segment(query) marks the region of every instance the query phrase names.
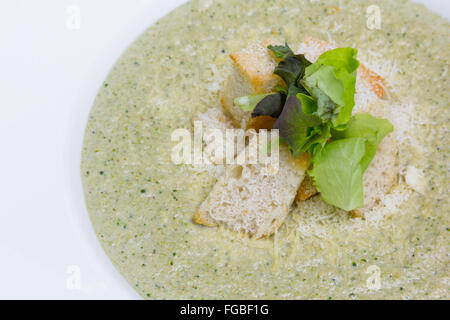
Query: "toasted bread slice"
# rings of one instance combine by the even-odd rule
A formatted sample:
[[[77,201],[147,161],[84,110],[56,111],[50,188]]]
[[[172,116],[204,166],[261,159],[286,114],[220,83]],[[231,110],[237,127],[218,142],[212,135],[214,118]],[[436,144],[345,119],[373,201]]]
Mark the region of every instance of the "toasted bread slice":
[[[221,96],[221,105],[232,118],[236,126],[245,127],[245,122],[250,119],[250,113],[243,111],[237,106],[234,105],[234,99],[238,97],[274,91],[273,90],[276,84],[280,83],[281,79],[273,73],[277,63],[276,59],[267,46],[271,44],[278,44],[275,40],[269,39],[250,46],[236,53],[231,53],[230,56],[233,62],[233,69],[226,83],[225,88]]]
[[[218,224],[223,225],[233,230],[245,233],[258,238],[265,236],[269,236],[277,230],[284,221],[294,200],[298,188],[303,178],[309,163],[309,157],[306,153],[294,160],[290,152],[286,146],[279,146],[279,163],[278,172],[271,174],[266,172],[271,170],[270,164],[259,164],[231,165],[227,167],[226,172],[218,181],[206,199],[195,214],[194,222],[209,226]]]

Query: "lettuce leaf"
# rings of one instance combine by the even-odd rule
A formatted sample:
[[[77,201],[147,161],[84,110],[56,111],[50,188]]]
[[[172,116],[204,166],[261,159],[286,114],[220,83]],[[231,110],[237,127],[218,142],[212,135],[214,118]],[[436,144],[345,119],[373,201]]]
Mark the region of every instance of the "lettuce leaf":
[[[293,56],[290,56],[279,62],[274,71],[274,73],[282,78],[288,87],[297,85],[297,80],[304,75],[306,67],[303,61]]]
[[[348,211],[364,206],[363,189],[362,177],[363,173],[361,162],[365,154],[365,138],[348,138],[331,142],[327,144],[319,151],[315,153],[312,159],[313,165],[313,169],[309,172],[315,181],[315,185],[325,202]]]
[[[316,188],[322,193],[322,198],[328,203],[348,211],[364,206],[363,197],[362,176],[375,155],[379,144],[386,135],[393,131],[393,126],[388,120],[376,118],[368,114],[357,114],[351,118],[344,130],[339,130],[331,129],[332,142],[327,144],[321,149],[317,147],[313,149],[314,155],[312,160],[314,165],[310,173],[314,179]]]
[[[289,146],[292,151],[294,158],[304,151],[303,147],[311,137],[310,135],[311,131],[310,129],[321,124],[320,118],[314,115],[310,115],[303,113],[302,104],[296,96],[292,96],[287,99],[282,112],[275,123],[274,129],[279,129],[280,136]]]
[[[269,45],[267,48],[274,52],[275,56],[281,60],[275,68],[274,73],[279,76],[283,79],[288,89],[286,93],[288,97],[296,94],[300,92],[307,92],[299,82],[300,79],[304,76],[306,68],[312,64],[305,57],[303,54],[295,54],[286,43],[284,46],[275,46]]]
[[[286,95],[279,93],[275,93],[266,96],[257,104],[252,113],[252,117],[265,116],[270,116],[276,119],[281,113],[286,100]]]
[[[313,128],[310,133],[308,139],[308,141],[303,145],[302,150],[304,152],[309,152],[310,154],[314,154],[322,149],[329,141],[331,137],[331,132],[330,127],[326,124],[322,124],[321,126]]]
[[[359,61],[356,59],[357,51],[356,49],[349,47],[344,48],[339,48],[331,50],[325,52],[320,56],[316,62],[322,65],[326,65],[335,67],[338,69],[345,69],[349,74],[355,73],[359,66]]]
[[[369,114],[356,114],[349,121],[345,130],[341,131],[332,130],[333,140],[357,137],[365,138],[365,154],[361,161],[361,164],[363,172],[366,170],[376,153],[379,144],[384,137],[389,133],[393,131],[393,125],[386,119],[382,119],[374,117]]]
[[[302,104],[302,109],[305,114],[309,114],[310,115],[315,114],[313,113],[317,111],[317,103],[315,99],[310,96],[306,94],[300,93],[298,93],[297,96],[301,102]]]
[[[356,76],[355,72],[359,66],[359,62],[356,58],[357,50],[352,48],[340,48],[328,51],[321,55],[315,63],[307,67],[305,71],[304,78],[300,82],[306,89],[317,101],[317,109],[316,114],[324,121],[332,121],[333,126],[341,126],[345,124],[350,120],[354,104],[354,100]]]

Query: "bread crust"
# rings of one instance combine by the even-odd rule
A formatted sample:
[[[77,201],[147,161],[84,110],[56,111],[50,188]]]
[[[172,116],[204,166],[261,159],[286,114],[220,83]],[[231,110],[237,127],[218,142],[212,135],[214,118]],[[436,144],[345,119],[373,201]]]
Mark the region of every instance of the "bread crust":
[[[197,210],[193,218],[193,220],[195,223],[209,227],[214,227],[218,225],[211,219],[211,218],[208,213],[209,212]]]

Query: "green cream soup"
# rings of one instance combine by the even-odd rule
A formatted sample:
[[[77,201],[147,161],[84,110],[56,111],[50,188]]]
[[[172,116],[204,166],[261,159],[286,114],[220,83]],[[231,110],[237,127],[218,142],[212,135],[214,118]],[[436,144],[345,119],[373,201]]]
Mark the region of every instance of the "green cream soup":
[[[192,1],[180,7],[150,27],[135,41],[114,66],[101,88],[91,111],[85,134],[81,170],[88,211],[104,250],[132,287],[144,298],[255,299],[306,299],[449,298],[449,259],[448,150],[449,92],[448,76],[450,23],[421,6],[400,0],[341,1],[271,0],[228,0],[224,1]],[[216,181],[210,172],[194,170],[188,165],[174,165],[171,160],[171,132],[179,127],[191,130],[191,118],[195,112],[219,106],[219,91],[231,70],[230,53],[269,37],[288,42],[294,50],[306,35],[359,49],[358,57],[367,66],[385,77],[395,118],[394,124],[398,142],[400,175],[398,184],[364,220],[351,218],[347,213],[326,204],[317,196],[293,207],[285,224],[271,238],[258,240],[221,228],[209,228],[192,223],[193,215]],[[424,186],[420,193],[408,186],[404,174],[411,165],[423,172]],[[367,7],[377,5],[381,14],[380,28],[367,23]]]

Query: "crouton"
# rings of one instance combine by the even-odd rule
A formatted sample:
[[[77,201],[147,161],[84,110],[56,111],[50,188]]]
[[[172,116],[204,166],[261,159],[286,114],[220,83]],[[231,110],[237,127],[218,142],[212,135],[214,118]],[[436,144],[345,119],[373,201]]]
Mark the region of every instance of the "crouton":
[[[221,95],[221,105],[232,118],[236,126],[245,128],[245,124],[250,118],[250,113],[243,111],[237,106],[234,105],[234,99],[238,97],[269,92],[273,91],[274,87],[282,81],[278,76],[273,74],[273,72],[277,64],[277,60],[267,46],[271,44],[278,44],[276,41],[269,39],[250,46],[236,53],[231,53],[230,56],[233,62],[232,72],[229,77],[226,83],[225,88]]]
[[[196,223],[208,226],[223,225],[235,231],[242,232],[257,238],[271,235],[282,225],[288,213],[296,195],[296,191],[304,177],[305,171],[310,163],[307,153],[294,160],[288,148],[282,144],[279,149],[279,158],[280,164],[277,172],[272,174],[262,173],[265,168],[267,169],[267,164],[259,164],[231,165],[227,166],[225,174],[220,178],[196,213],[194,219]]]

